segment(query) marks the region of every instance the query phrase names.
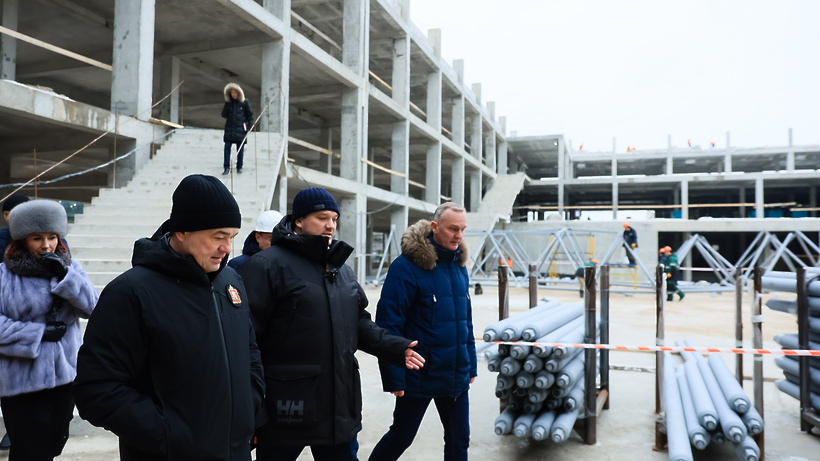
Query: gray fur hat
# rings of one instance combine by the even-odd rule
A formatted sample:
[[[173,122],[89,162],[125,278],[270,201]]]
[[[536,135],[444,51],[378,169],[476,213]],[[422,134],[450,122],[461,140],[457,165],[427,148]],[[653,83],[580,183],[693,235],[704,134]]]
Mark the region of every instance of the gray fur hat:
[[[32,233],[39,232],[53,232],[58,234],[61,239],[66,238],[67,228],[67,217],[66,212],[63,206],[55,201],[42,199],[36,199],[20,204],[13,208],[9,214],[9,229],[12,240],[20,240]]]

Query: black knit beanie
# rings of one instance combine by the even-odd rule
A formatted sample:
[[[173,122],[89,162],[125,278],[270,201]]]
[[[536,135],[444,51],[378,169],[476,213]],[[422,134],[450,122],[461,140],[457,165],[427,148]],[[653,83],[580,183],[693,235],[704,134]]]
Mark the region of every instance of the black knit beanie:
[[[173,194],[173,202],[168,230],[172,232],[184,232],[223,228],[239,228],[241,224],[241,216],[238,204],[233,196],[223,183],[215,177],[198,174],[185,177],[177,187]]]
[[[340,215],[340,210],[335,200],[332,196],[326,189],[318,187],[313,187],[304,189],[298,192],[293,200],[292,207],[292,220],[294,221],[309,214],[314,212],[327,210],[334,211]]]
[[[29,199],[27,196],[20,194],[13,194],[5,200],[2,206],[2,212],[13,210],[12,209],[16,206],[22,203],[29,201]]]

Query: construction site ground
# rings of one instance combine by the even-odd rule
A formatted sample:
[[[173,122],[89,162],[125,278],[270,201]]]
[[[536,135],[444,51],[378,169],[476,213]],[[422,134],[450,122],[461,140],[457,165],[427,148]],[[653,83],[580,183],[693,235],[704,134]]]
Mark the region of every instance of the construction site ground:
[[[475,460],[572,460],[602,460],[659,461],[669,459],[666,453],[653,450],[655,438],[655,398],[654,353],[615,351],[610,354],[610,407],[598,416],[597,444],[587,446],[575,431],[565,443],[541,442],[519,439],[513,435],[497,436],[493,431],[494,421],[499,412],[499,401],[494,395],[496,374],[487,371],[483,354],[479,352],[479,375],[470,391],[471,411],[471,434],[470,457]],[[675,340],[689,338],[695,346],[735,347],[735,293],[690,293],[681,301],[667,302],[665,322],[666,345],[673,345]],[[809,434],[800,431],[798,400],[777,391],[772,380],[783,377],[772,356],[763,356],[764,378],[765,459],[771,461],[820,460],[820,430]],[[613,293],[610,298],[611,312],[610,343],[628,345],[655,345],[655,295],[647,293]],[[382,391],[376,358],[359,352],[364,400],[363,429],[358,438],[360,445],[359,458],[365,460],[391,422],[394,397]],[[109,461],[118,459],[117,440],[113,434],[91,426],[75,416],[67,445],[59,460]],[[430,461],[443,458],[442,427],[431,404],[416,440],[401,459]],[[476,336],[481,337],[484,327],[498,320],[498,293],[495,287],[485,285],[483,294],[472,296]],[[772,337],[779,333],[796,333],[795,316],[769,309],[763,306],[764,348],[779,349]],[[735,460],[732,444],[728,443],[694,452],[694,460]],[[528,308],[527,288],[513,287],[509,295],[511,316]],[[578,290],[550,290],[541,287],[538,298],[556,299],[563,302],[579,301]],[[747,292],[744,296],[744,347],[751,347],[750,297]],[[749,396],[753,396],[752,373],[753,356],[744,354],[744,386]],[[380,287],[366,286],[373,313]],[[727,354],[722,356],[733,372],[735,356]],[[298,460],[303,461],[314,459],[306,449]],[[764,301],[775,296],[787,298],[783,293],[764,294]],[[0,459],[7,458],[9,452],[0,452]]]

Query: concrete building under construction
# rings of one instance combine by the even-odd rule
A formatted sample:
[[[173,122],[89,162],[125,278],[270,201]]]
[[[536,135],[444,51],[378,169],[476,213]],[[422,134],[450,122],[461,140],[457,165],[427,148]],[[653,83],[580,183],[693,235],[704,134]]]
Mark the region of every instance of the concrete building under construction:
[[[271,208],[285,212],[292,197],[304,186],[320,185],[332,191],[342,209],[338,236],[357,248],[352,263],[361,279],[371,274],[390,241],[416,219],[427,218],[442,200],[466,204],[470,230],[539,228],[573,225],[573,220],[591,218],[591,211],[611,213],[589,225],[616,231],[629,218],[641,236],[640,257],[655,262],[657,243],[676,244],[694,233],[740,233],[742,238],[715,237],[732,252],[742,253],[745,236],[766,230],[816,232],[819,145],[748,148],[726,148],[669,148],[662,150],[600,153],[572,151],[560,134],[531,137],[508,136],[505,118],[497,116],[493,102],[481,101],[481,85],[464,82],[464,61],[445,62],[441,55],[441,36],[438,30],[420,31],[409,19],[410,0],[69,0],[0,0],[0,199],[40,174],[39,179],[20,189],[25,194],[84,203],[69,232],[72,250],[100,286],[128,267],[133,239],[151,234],[169,214],[172,189],[187,173],[221,174],[223,88],[227,82],[238,82],[259,118],[246,144],[245,173],[222,176],[239,200],[244,220],[236,250],[261,211]]]

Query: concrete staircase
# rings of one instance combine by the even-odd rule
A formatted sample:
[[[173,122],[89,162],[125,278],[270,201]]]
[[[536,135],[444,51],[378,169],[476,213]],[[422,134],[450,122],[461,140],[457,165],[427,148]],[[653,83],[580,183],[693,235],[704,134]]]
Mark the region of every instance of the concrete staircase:
[[[212,130],[185,128],[176,131],[125,187],[101,189],[99,193],[69,227],[67,238],[73,257],[81,263],[95,286],[101,289],[111,280],[131,267],[131,259],[134,242],[140,238],[151,236],[170,215],[173,191],[184,177],[197,173],[217,176],[232,191],[240,207],[242,218],[242,225],[233,245],[232,257],[239,255],[245,238],[250,232],[259,214],[269,208],[273,195],[273,185],[278,173],[283,150],[282,136],[264,134],[252,135],[245,148],[243,174],[234,172],[222,177],[223,140],[221,130]],[[234,166],[236,156],[235,149],[231,160]]]
[[[498,175],[487,191],[477,211],[467,213],[467,230],[485,232],[494,228],[499,219],[509,219],[515,200],[522,189],[527,176],[520,172],[512,175]],[[483,243],[483,236],[465,236],[464,243],[472,254]]]

